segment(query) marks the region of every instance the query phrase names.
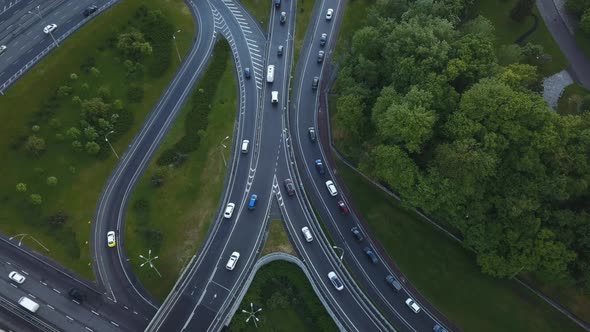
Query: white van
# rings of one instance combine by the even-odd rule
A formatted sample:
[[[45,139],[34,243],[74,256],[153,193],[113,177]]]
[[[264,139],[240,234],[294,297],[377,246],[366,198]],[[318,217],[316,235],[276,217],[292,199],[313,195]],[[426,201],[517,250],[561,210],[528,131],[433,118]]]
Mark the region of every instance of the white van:
[[[18,301],[19,305],[20,305],[32,313],[35,313],[39,308],[39,304],[26,297],[22,296]]]
[[[242,153],[248,153],[249,144],[249,140],[243,140],[241,150]]]
[[[271,94],[271,102],[274,104],[278,103],[278,91],[272,91]]]
[[[274,65],[269,65],[267,71],[267,81],[268,83],[272,83],[274,80]]]

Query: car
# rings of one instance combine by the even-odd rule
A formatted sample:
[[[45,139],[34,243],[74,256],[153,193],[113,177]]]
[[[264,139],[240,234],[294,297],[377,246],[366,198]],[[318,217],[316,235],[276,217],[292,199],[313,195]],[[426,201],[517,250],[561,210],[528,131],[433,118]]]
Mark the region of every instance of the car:
[[[341,214],[346,215],[350,214],[349,213],[349,209],[344,202],[345,201],[340,200],[339,202],[338,200],[338,205],[341,212]]]
[[[281,12],[280,17],[280,24],[284,24],[286,21],[286,12]]]
[[[90,16],[90,15],[98,10],[98,7],[96,5],[92,5],[84,10],[83,15],[86,17]]]
[[[309,137],[311,142],[315,142],[316,140],[316,135],[315,128],[313,127],[309,127],[308,129]]]
[[[330,21],[332,19],[333,15],[333,9],[331,8],[329,8],[326,13],[326,20]]]
[[[77,301],[78,302],[82,302],[86,300],[86,295],[84,292],[77,288],[71,288],[68,292],[68,294],[72,299]]]
[[[4,53],[7,48],[7,46],[5,45],[0,45],[0,54]]]
[[[224,212],[224,218],[228,219],[231,218],[232,215],[235,207],[235,204],[230,202],[231,203],[228,203]]]
[[[320,50],[318,54],[317,62],[319,63],[323,62],[325,53],[323,50]]]
[[[325,174],[325,169],[321,159],[318,159],[314,161],[316,168],[321,175]]]
[[[337,196],[338,193],[336,188],[332,180],[329,180],[325,182],[325,184],[331,196]]]
[[[360,230],[356,225],[355,227],[351,228],[351,231],[355,237],[358,242],[360,242],[364,239],[362,234]]]
[[[244,68],[244,76],[247,80],[248,79],[251,77],[251,71],[249,67],[245,67],[247,68]]]
[[[312,242],[313,238],[311,234],[311,232],[307,226],[306,226],[301,229],[301,230],[303,234],[306,241],[308,242]]]
[[[15,271],[13,271],[9,273],[9,277],[10,279],[18,284],[23,284],[26,279],[24,276],[19,273]]]
[[[22,296],[18,301],[19,305],[26,309],[32,313],[35,313],[39,308],[40,307],[39,304],[25,296]]]
[[[316,90],[319,84],[319,77],[315,76],[313,79],[312,84],[312,89],[315,90]]]
[[[377,264],[379,261],[375,253],[372,248],[368,247],[365,247],[363,250],[365,253],[369,258],[373,264]]]
[[[248,210],[254,210],[256,206],[257,200],[257,196],[256,194],[252,194],[248,205]]]
[[[282,56],[283,55],[283,51],[284,49],[283,45],[279,45],[277,49],[277,54],[278,56]]]
[[[281,1],[281,0],[274,0],[275,7],[278,9],[279,7],[280,9]]]
[[[336,289],[336,290],[340,291],[344,289],[344,285],[343,284],[337,275],[334,271],[330,271],[328,274],[328,277],[331,282]]]
[[[107,243],[108,247],[112,248],[116,246],[115,233],[114,231],[109,231],[107,234]]]
[[[238,252],[233,252],[230,257],[226,265],[226,269],[231,271],[232,270],[234,269],[240,256],[240,253]]]
[[[420,310],[420,306],[411,298],[408,298],[405,302],[408,307],[413,311],[416,313],[419,313],[421,309]]]
[[[401,284],[396,278],[391,275],[387,275],[385,278],[386,282],[396,291],[400,291],[402,289],[402,285]]]
[[[320,39],[320,46],[324,46],[326,44],[327,38],[327,33],[322,33]]]
[[[241,148],[241,152],[245,154],[248,153],[249,144],[249,140],[243,140]]]
[[[440,325],[439,324],[435,324],[433,328],[433,331],[436,332],[447,332],[449,331]]]
[[[293,181],[290,179],[285,179],[284,182],[284,186],[287,192],[288,196],[294,196],[295,194],[295,187]]]
[[[44,33],[47,34],[48,34],[56,30],[57,29],[57,25],[55,24],[50,24],[46,26],[43,30]]]
[[[278,91],[272,91],[271,94],[271,103],[275,104],[278,103]]]

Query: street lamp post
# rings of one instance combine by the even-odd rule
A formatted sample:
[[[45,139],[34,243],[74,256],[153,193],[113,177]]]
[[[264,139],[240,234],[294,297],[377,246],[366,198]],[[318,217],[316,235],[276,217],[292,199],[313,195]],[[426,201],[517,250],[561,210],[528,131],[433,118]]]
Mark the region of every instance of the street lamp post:
[[[144,261],[140,266],[140,268],[147,264],[149,264],[150,268],[154,269],[158,275],[159,277],[163,277],[161,275],[153,263],[153,261],[154,261],[159,258],[159,256],[151,257],[151,249],[149,249],[147,258],[140,254],[139,257],[139,258],[144,260]]]
[[[248,316],[245,321],[246,321],[247,324],[250,320],[250,319],[254,318],[253,321],[256,327],[257,327],[257,323],[259,320],[259,318],[255,316],[258,312],[262,311],[262,308],[261,307],[254,311],[253,307],[253,303],[250,303],[250,311],[249,311],[242,309],[242,313],[244,313],[248,314]]]
[[[226,136],[220,143],[220,152],[222,156],[225,168],[226,166],[227,168],[227,164],[224,153],[224,149],[228,147],[223,143],[228,139],[229,139],[229,136]]]
[[[119,158],[119,157],[114,148],[111,144],[109,140],[108,139],[108,135],[112,134],[113,133],[115,132],[113,131],[111,131],[105,135],[105,140],[110,147],[112,151],[115,155],[118,160]]]
[[[10,237],[9,240],[12,240],[16,238],[20,238],[18,245],[20,247],[24,238],[28,236],[29,237],[44,249],[45,251],[50,252],[50,250],[42,244],[42,243],[32,236],[28,234],[17,234],[17,235]]]
[[[175,34],[181,32],[181,30],[177,30],[172,36],[173,38],[176,50],[179,61],[180,62],[182,61],[179,52],[178,46],[177,46]]]
[[[342,264],[343,257],[344,253],[344,249],[341,248],[337,246],[332,246],[332,248],[336,250],[340,250],[341,252],[340,256],[339,257],[340,263]]]
[[[41,14],[40,7],[40,5],[39,5],[34,8],[38,11],[37,12],[29,11],[27,12],[30,14],[34,14],[39,17],[40,20],[44,19],[43,18]],[[53,35],[51,31],[49,31],[49,34],[53,40],[57,48],[59,45],[57,41]]]

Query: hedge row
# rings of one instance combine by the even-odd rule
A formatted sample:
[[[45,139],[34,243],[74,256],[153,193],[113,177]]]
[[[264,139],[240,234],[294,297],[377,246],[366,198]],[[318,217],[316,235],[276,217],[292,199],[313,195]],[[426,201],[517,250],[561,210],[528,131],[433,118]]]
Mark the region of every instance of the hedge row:
[[[137,10],[136,16],[140,22],[140,30],[152,47],[153,54],[148,60],[146,64],[148,69],[148,73],[153,77],[158,77],[162,76],[171,64],[173,49],[173,41],[172,37],[175,30],[174,24],[159,10],[150,10],[144,5]]]
[[[230,48],[228,42],[222,41],[216,44],[213,54],[213,59],[211,63],[196,88],[191,97],[190,106],[185,123],[185,134],[173,147],[162,152],[157,161],[159,166],[172,164],[179,165],[186,159],[187,154],[198,149],[202,134],[207,127],[208,123],[208,116],[211,109],[213,100],[218,88],[222,88],[220,78],[226,69],[230,55]]]

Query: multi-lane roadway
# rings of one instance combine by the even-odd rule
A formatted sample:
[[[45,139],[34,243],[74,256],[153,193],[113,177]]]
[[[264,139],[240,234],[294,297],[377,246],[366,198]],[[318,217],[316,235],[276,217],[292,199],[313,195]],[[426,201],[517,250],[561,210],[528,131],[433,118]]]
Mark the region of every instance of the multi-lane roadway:
[[[342,216],[336,202],[349,203],[341,192],[334,197],[329,194],[324,183],[330,178],[339,184],[330,167],[326,167],[326,174],[318,174],[314,164],[315,159],[327,160],[320,141],[310,142],[308,128],[313,126],[317,132],[318,98],[322,85],[317,90],[311,88],[315,77],[321,80],[324,63],[328,62],[338,31],[343,5],[339,0],[317,0],[295,77],[291,100],[289,96],[296,14],[295,1],[285,0],[277,7],[269,5],[270,17],[267,36],[239,2],[231,0],[187,1],[198,25],[197,37],[179,70],[121,159],[102,192],[93,222],[91,248],[99,288],[109,303],[134,312],[139,317],[155,316],[147,328],[151,331],[220,330],[232,314],[231,307],[258,257],[267,229],[271,204],[278,204],[291,239],[338,322],[344,329],[352,331],[383,331],[395,329],[413,331],[428,330],[443,321],[433,308],[422,302],[420,314],[412,312],[405,303],[406,298],[417,296],[402,276],[396,276],[404,287],[395,293],[385,281],[385,275],[396,275],[383,261],[388,261],[375,249],[379,263],[374,264],[369,261],[362,248],[376,248],[354,213]],[[216,40],[222,37],[229,42],[233,54],[240,99],[224,193],[216,216],[204,245],[193,259],[161,307],[137,281],[125,256],[124,230],[125,210],[133,189],[205,68]],[[1,37],[0,44],[10,46],[0,57],[0,85],[44,50],[57,46],[63,32],[72,33],[85,18],[81,13],[90,2],[57,0],[46,2],[45,12],[32,0],[22,0],[0,13],[0,25],[17,32]],[[35,32],[50,22],[58,25],[50,39],[39,39]],[[328,240],[318,222],[309,199],[318,211],[334,243]],[[344,287],[338,291],[328,278],[328,272],[336,272]],[[107,248],[107,231],[116,231],[117,249]],[[232,271],[225,268],[232,252],[240,252],[240,257]],[[293,179],[296,195],[289,196],[283,185],[285,179]],[[360,244],[350,232],[351,226],[357,226],[366,237]],[[236,206],[231,218],[223,218],[222,212],[230,201]],[[314,238],[311,242],[305,241],[300,229],[305,226],[309,227]],[[333,249],[333,243],[343,249],[348,270]],[[275,66],[273,82],[267,82],[267,65]],[[257,196],[256,208],[248,209],[253,193]],[[242,140],[249,140],[248,152],[242,152]],[[6,13],[13,13],[10,20],[1,20]],[[328,8],[332,9],[332,19],[326,17]],[[273,94],[278,94],[278,101],[270,102]],[[64,310],[80,311],[66,305]],[[246,68],[251,72],[250,78],[245,76]],[[324,52],[322,62],[319,58],[320,51]],[[141,318],[133,324],[142,324]]]

